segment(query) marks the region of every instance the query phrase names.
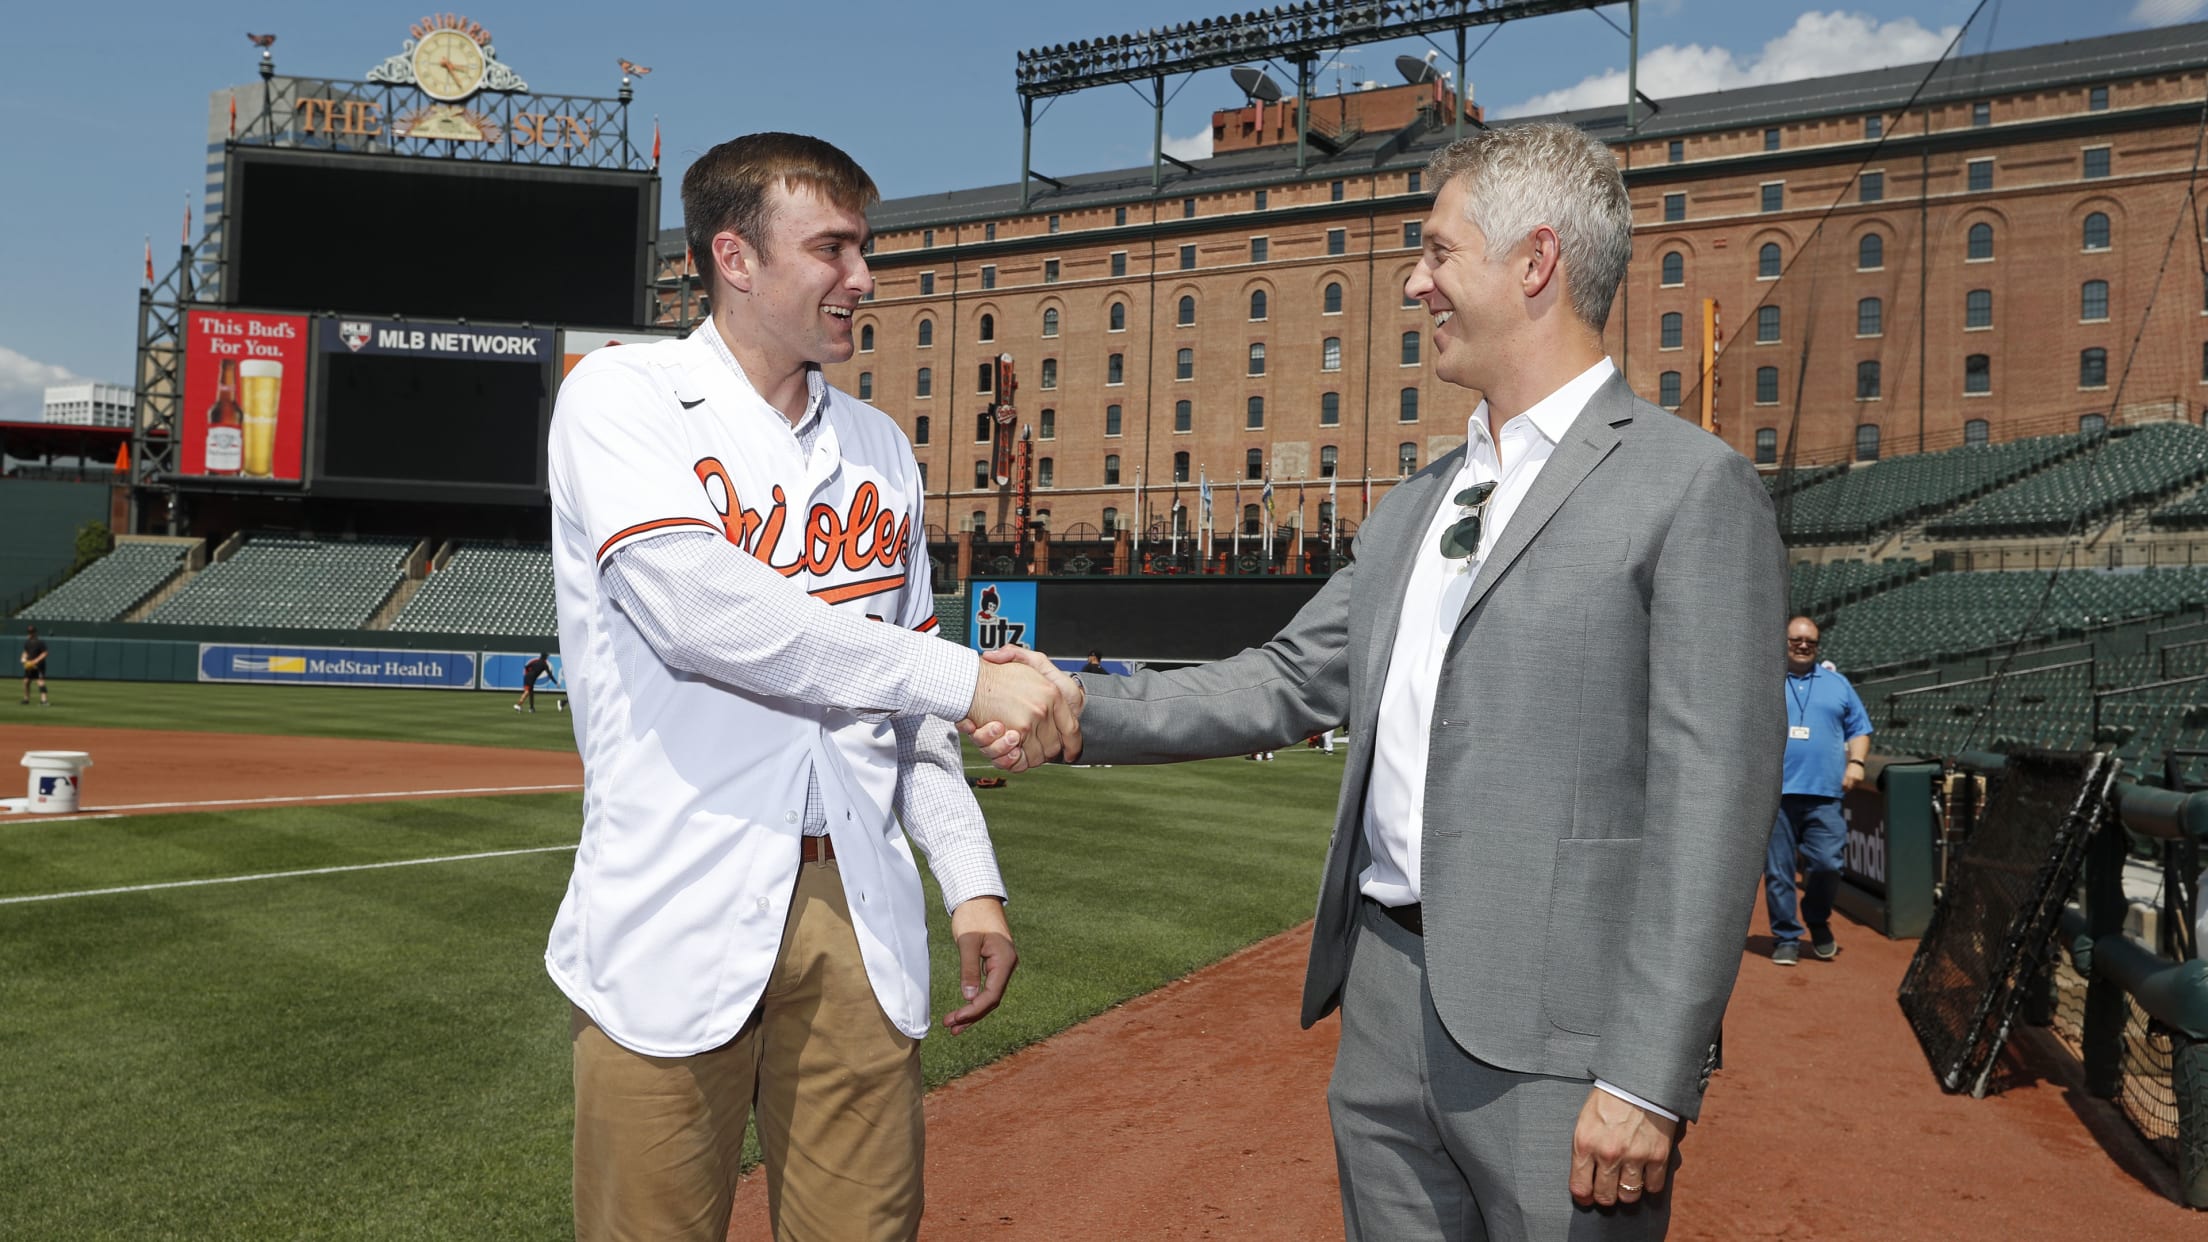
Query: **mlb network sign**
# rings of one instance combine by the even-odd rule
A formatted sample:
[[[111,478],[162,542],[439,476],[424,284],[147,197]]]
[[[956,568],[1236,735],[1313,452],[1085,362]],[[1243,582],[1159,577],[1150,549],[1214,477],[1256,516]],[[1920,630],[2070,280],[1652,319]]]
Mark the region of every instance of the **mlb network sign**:
[[[444,325],[422,326],[365,320],[336,319],[322,321],[322,348],[328,352],[346,351],[352,353],[542,363],[554,357],[554,334],[549,330],[514,328],[480,328]]]
[[[201,682],[227,682],[461,689],[474,689],[477,681],[477,655],[470,652],[372,649],[275,647],[201,643],[198,673]]]

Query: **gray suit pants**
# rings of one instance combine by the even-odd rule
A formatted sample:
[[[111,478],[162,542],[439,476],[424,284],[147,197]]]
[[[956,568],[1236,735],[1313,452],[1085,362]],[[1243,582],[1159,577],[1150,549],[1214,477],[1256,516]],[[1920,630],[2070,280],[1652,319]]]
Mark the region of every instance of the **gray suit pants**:
[[[1346,1235],[1353,1242],[1407,1242],[1416,1238],[1472,1242],[1660,1241],[1669,1224],[1668,1192],[1627,1208],[1580,1208],[1569,1196],[1572,1132],[1593,1082],[1504,1071],[1471,1057],[1453,1041],[1439,1020],[1425,985],[1425,942],[1360,898],[1361,920],[1342,1000],[1340,1045],[1329,1091]]]

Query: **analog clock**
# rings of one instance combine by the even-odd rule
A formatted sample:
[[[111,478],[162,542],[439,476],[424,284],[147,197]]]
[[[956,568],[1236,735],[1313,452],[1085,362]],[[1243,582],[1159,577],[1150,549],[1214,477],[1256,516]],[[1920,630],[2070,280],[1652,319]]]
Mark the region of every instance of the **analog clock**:
[[[467,35],[457,30],[442,29],[429,32],[415,46],[412,62],[416,83],[425,94],[442,101],[458,101],[474,93],[481,87],[485,70],[485,58],[481,47]]]

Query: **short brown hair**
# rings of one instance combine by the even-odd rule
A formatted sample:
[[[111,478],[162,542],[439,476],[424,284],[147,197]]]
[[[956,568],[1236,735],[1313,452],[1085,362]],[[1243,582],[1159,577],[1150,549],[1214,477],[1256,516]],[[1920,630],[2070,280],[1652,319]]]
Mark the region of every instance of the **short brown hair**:
[[[711,242],[722,231],[733,231],[764,255],[771,216],[771,190],[777,186],[810,190],[838,207],[862,213],[880,197],[874,182],[846,152],[818,138],[788,133],[768,132],[740,136],[713,147],[687,169],[681,185],[686,242],[701,273],[709,276],[713,265]]]

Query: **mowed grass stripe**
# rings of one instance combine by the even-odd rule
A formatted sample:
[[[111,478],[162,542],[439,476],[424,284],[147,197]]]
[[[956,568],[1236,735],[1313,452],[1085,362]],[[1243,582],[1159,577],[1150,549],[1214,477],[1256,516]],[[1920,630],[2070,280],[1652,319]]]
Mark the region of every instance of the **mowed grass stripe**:
[[[550,750],[574,750],[572,716],[554,710],[550,697],[540,697],[537,714],[513,712],[513,693],[222,684],[102,682],[54,682],[52,709],[0,719],[4,723],[365,739]],[[250,755],[209,753],[210,764],[234,765],[250,761]]]
[[[544,939],[572,863],[550,850],[457,865],[392,868],[0,908],[0,1098],[10,1102],[10,1141],[0,1148],[0,1237],[561,1237],[569,1231],[567,1006],[542,972]],[[980,795],[1004,865],[1023,962],[1002,1010],[961,1038],[932,1035],[923,1045],[923,1071],[934,1086],[1308,918],[1339,776],[1338,760],[1289,755],[1269,766],[1228,760],[1173,769],[1049,769]],[[573,794],[130,818],[0,836],[0,888],[59,892],[61,877],[172,879],[572,843],[581,811]],[[955,1004],[956,956],[930,880],[936,1012]]]
[[[576,846],[562,845],[329,867],[194,880],[184,880],[58,893],[0,898],[0,905],[6,905],[88,898],[175,889],[330,875],[359,871],[466,862],[526,854],[574,850]]]

